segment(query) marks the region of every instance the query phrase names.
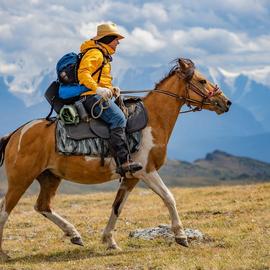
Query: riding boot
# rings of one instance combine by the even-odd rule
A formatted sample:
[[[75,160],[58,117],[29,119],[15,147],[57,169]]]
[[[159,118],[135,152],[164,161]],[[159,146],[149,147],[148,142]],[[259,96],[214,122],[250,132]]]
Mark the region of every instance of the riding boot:
[[[113,154],[114,157],[117,165],[117,169],[116,172],[122,175],[123,175],[127,172],[132,172],[132,173],[142,169],[142,165],[138,162],[135,162],[130,159],[126,136],[125,131],[125,129],[120,127],[116,127],[118,128],[111,129],[111,133],[110,142]]]

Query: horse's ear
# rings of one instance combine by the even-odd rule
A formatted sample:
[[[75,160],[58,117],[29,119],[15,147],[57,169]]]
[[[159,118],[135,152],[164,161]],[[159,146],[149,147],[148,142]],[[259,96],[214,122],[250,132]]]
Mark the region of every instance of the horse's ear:
[[[185,60],[186,59],[180,58],[178,59],[178,63],[180,67],[180,68],[184,73],[185,71],[188,67],[188,65]]]
[[[193,62],[191,60],[187,59],[179,58],[178,61],[180,68],[181,71],[184,75],[184,80],[188,82],[191,80],[194,74],[195,67]]]

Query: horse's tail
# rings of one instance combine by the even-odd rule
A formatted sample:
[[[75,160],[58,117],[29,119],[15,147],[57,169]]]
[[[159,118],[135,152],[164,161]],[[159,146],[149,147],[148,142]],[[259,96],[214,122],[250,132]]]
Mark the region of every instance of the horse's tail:
[[[3,164],[5,155],[5,150],[8,143],[13,133],[10,134],[1,138],[0,139],[0,168]]]

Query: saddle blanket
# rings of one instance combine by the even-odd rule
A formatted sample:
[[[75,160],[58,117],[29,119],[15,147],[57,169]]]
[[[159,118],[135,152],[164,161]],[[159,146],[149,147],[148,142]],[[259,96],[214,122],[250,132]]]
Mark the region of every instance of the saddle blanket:
[[[73,139],[69,137],[64,125],[62,121],[58,120],[56,124],[56,145],[58,152],[67,155],[82,155],[95,156],[99,157],[102,156],[107,157],[111,156],[110,150],[109,139],[103,139],[98,137],[92,138],[86,138],[78,140]],[[129,134],[127,134],[127,138],[129,147],[131,154],[139,150],[142,136],[142,131],[140,130]]]

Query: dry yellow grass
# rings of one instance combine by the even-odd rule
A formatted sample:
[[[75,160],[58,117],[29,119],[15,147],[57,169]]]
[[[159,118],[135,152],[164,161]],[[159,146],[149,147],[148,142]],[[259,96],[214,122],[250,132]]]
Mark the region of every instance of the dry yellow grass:
[[[168,212],[159,198],[149,190],[141,189],[136,189],[130,196],[119,219],[115,233],[116,239],[124,251],[108,251],[99,239],[108,219],[115,193],[97,193],[85,195],[58,195],[54,201],[54,209],[73,223],[80,232],[86,247],[73,246],[57,227],[33,210],[33,206],[36,198],[32,196],[23,198],[14,210],[7,224],[4,234],[4,249],[9,251],[12,260],[6,263],[0,263],[0,269],[70,269],[204,269],[270,269],[270,256],[269,252],[270,242],[270,184],[257,184],[257,185],[222,187],[171,189],[175,196],[180,214],[185,227],[198,229],[208,235],[208,240],[201,243],[192,242],[189,249],[178,246],[176,243],[161,239],[149,241],[129,238],[129,232],[139,228],[144,228],[169,223]]]

